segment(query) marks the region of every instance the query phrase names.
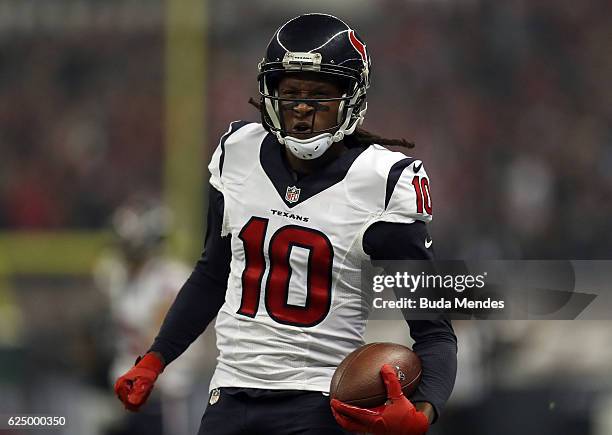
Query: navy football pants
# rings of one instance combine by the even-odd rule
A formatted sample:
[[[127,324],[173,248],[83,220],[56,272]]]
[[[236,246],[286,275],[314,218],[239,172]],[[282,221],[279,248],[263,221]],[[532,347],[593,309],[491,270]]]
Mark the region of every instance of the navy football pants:
[[[336,422],[331,412],[329,401],[329,397],[319,392],[282,392],[267,390],[244,389],[234,388],[221,388],[219,397],[217,402],[207,407],[203,416],[198,435],[328,435],[342,435],[347,434]]]

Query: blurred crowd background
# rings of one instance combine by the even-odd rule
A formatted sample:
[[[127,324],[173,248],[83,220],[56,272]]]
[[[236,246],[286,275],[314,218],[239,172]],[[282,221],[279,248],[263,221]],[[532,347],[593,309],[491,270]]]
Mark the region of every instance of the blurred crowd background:
[[[279,25],[299,13],[317,11],[338,14],[359,31],[374,61],[365,129],[387,137],[404,137],[418,144],[410,153],[424,160],[432,182],[434,217],[431,230],[439,257],[462,259],[609,259],[612,251],[612,9],[610,1],[530,0],[497,1],[491,0],[348,0],[297,2],[253,0],[247,2],[212,0],[206,2],[205,96],[205,106],[202,168],[231,120],[258,120],[258,113],[246,102],[257,95],[256,68],[270,36]],[[0,0],[0,237],[71,232],[85,234],[111,231],[116,210],[136,197],[164,201],[164,160],[167,152],[165,11],[168,5],[160,0],[97,1],[93,0]],[[130,262],[120,244],[108,244],[88,270],[77,273],[6,272],[0,263],[0,415],[20,413],[68,415],[70,423],[60,433],[91,434],[118,433],[124,413],[112,396],[109,372],[118,352],[114,344],[122,331],[117,326],[113,298],[96,276],[112,258],[123,264],[106,270],[110,277],[122,267],[127,270],[117,286],[129,292]],[[591,321],[504,322],[456,321],[460,345],[458,382],[446,416],[432,429],[432,434],[527,434],[612,435],[612,323]],[[187,411],[192,417],[184,433],[195,433],[207,396],[206,387],[215,355],[209,330],[201,345],[203,355],[194,366]],[[394,341],[408,341],[406,327],[374,323],[369,337],[387,337],[392,328]],[[162,254],[161,243],[145,256],[173,263]],[[0,262],[12,257],[0,242]],[[185,279],[196,257],[184,260]],[[145,259],[140,258],[135,275],[141,272]],[[198,245],[203,235],[192,235]]]

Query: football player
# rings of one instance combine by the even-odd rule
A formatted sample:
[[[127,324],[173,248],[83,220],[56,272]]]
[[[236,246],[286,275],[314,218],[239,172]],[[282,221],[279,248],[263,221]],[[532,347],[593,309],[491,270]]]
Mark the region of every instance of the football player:
[[[344,21],[326,14],[306,14],[290,20],[275,32],[259,65],[261,123],[233,121],[212,157],[208,222],[204,252],[168,313],[154,343],[144,357],[115,383],[116,393],[128,409],[137,410],[147,398],[158,375],[200,335],[215,316],[219,358],[210,386],[211,396],[200,426],[199,434],[341,434],[345,431],[411,435],[423,435],[439,414],[453,387],[456,371],[456,339],[449,320],[407,322],[423,367],[423,378],[411,402],[402,394],[395,371],[387,365],[380,369],[390,397],[385,406],[375,409],[362,409],[334,400],[330,403],[328,393],[333,372],[347,354],[362,345],[366,319],[363,313],[363,300],[369,296],[360,286],[361,261],[372,259],[433,259],[425,223],[431,220],[429,181],[422,162],[381,146],[401,142],[383,139],[358,129],[366,113],[366,91],[370,85],[371,62],[365,43]]]
[[[169,210],[153,198],[135,197],[125,203],[113,213],[112,228],[117,248],[100,257],[94,270],[94,279],[97,286],[108,298],[109,312],[114,332],[114,355],[109,374],[113,381],[132,367],[135,359],[151,342],[157,333],[161,321],[191,270],[184,264],[165,257],[161,254],[162,243],[170,231],[172,218]],[[193,345],[158,383],[154,396],[149,399],[147,412],[127,415],[108,433],[138,435],[191,435],[187,421],[190,396],[193,392],[197,371],[202,355]]]

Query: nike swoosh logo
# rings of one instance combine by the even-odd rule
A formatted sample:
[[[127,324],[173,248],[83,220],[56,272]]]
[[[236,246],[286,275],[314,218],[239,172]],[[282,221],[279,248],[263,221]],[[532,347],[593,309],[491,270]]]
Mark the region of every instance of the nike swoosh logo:
[[[423,164],[422,162],[419,162],[417,166],[417,163],[414,164],[413,169],[414,172],[417,173],[419,172]]]
[[[433,241],[431,238],[428,242],[427,238],[425,241],[425,245],[426,249],[428,249],[432,246],[433,242]]]

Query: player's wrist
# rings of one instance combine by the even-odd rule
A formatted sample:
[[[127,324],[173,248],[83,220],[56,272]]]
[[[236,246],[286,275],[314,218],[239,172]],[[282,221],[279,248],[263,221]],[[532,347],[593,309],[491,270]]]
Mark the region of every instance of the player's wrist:
[[[165,366],[163,358],[158,352],[149,352],[142,357],[139,357],[136,361],[135,367],[140,369],[144,369],[152,371],[157,375],[163,372]]]
[[[427,417],[428,423],[429,424],[430,424],[434,421],[436,414],[435,409],[431,403],[427,402],[415,402],[413,403],[417,411],[421,412]]]

